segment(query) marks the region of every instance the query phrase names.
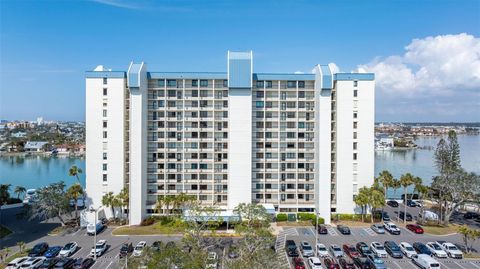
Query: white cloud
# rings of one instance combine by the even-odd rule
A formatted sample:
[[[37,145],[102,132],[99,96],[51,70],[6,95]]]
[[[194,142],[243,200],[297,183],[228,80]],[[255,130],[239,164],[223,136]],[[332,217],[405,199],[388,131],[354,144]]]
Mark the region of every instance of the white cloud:
[[[405,97],[434,96],[450,96],[461,91],[471,91],[480,89],[480,38],[463,33],[455,35],[443,35],[412,40],[410,44],[405,47],[405,54],[398,56],[391,56],[384,58],[376,58],[368,64],[358,66],[359,70],[374,72],[376,76],[377,89],[388,95],[396,95],[400,94]]]
[[[118,0],[91,0],[94,2],[119,8],[132,9],[140,9],[141,7],[137,5],[124,1]]]

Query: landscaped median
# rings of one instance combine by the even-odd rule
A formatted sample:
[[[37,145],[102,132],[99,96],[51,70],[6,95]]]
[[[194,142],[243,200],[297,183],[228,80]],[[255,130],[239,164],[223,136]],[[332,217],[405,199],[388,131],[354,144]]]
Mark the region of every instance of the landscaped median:
[[[112,232],[113,235],[172,235],[183,234],[185,227],[181,226],[168,225],[157,222],[150,225],[144,226],[124,226],[116,228]]]
[[[454,224],[450,224],[446,226],[436,225],[426,225],[421,227],[424,229],[424,233],[434,235],[445,235],[456,234],[460,225]]]

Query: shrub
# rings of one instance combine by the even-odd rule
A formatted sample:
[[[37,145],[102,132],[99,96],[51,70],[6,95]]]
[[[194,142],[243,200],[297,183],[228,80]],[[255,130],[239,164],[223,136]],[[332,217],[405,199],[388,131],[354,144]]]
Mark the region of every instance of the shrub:
[[[142,221],[140,224],[140,226],[149,226],[153,224],[154,224],[155,220],[155,218],[151,217],[149,217],[143,220]]]
[[[361,221],[362,219],[362,214],[332,214],[332,219],[334,220],[341,221],[339,220],[346,221]],[[365,214],[364,216],[364,220],[367,221],[371,220],[370,219],[370,214]]]
[[[324,218],[320,217],[318,217],[318,224],[321,225],[319,224],[324,224],[325,222]],[[312,225],[316,225],[315,220],[314,218],[312,221]]]
[[[315,214],[313,213],[298,213],[297,216],[298,220],[304,221],[311,220],[315,220]]]
[[[287,219],[288,219],[286,214],[282,213],[278,213],[280,214],[277,214],[276,219],[277,222],[287,221]]]

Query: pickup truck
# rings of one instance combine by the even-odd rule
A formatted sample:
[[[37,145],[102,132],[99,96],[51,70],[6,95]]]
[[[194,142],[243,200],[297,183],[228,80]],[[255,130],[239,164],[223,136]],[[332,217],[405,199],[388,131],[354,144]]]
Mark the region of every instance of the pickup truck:
[[[390,222],[386,222],[385,224],[384,222],[384,227],[386,231],[387,231],[391,234],[398,235],[400,235],[401,231],[394,223]]]

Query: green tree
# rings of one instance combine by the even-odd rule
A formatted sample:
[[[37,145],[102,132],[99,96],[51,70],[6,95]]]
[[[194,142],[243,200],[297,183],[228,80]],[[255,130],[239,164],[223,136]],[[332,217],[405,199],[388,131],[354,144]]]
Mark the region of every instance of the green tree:
[[[0,206],[4,205],[9,200],[10,196],[9,189],[10,191],[11,184],[0,184]]]
[[[118,198],[121,202],[122,214],[123,217],[123,208],[125,208],[127,213],[127,221],[128,219],[129,201],[129,191],[127,187],[124,187],[121,191],[118,196]]]
[[[471,228],[466,225],[461,225],[463,226],[458,227],[458,233],[461,234],[465,245],[466,252],[470,254],[473,249],[473,245],[475,241],[479,238],[480,238],[480,230]]]
[[[385,200],[388,198],[387,195],[388,188],[393,186],[394,180],[394,179],[392,175],[389,171],[385,170],[383,170],[379,175],[377,179],[382,185],[384,189],[384,198]]]
[[[363,188],[360,188],[358,193],[355,197],[354,200],[355,204],[361,208],[362,222],[364,222],[364,220],[365,210],[368,205],[370,192],[370,189],[366,187],[361,187]]]
[[[374,214],[375,209],[382,207],[385,205],[385,201],[383,192],[380,190],[376,188],[373,187],[368,190],[368,204],[371,209],[371,221],[373,224],[374,218]]]
[[[67,189],[67,196],[68,198],[73,200],[74,201],[75,217],[75,218],[77,225],[79,225],[78,208],[78,199],[82,197],[83,197],[84,192],[83,189],[80,184],[76,183],[75,183]]]
[[[20,242],[16,242],[18,243],[16,244],[19,249],[20,254],[21,253],[25,250],[25,246],[26,246],[25,242],[21,241],[18,241]]]
[[[108,207],[110,207],[112,213],[112,217],[115,218],[114,209],[115,203],[115,196],[113,192],[109,192],[102,196],[102,205]]]
[[[30,208],[29,214],[31,219],[38,218],[43,220],[53,218],[58,218],[62,226],[65,226],[65,222],[63,219],[63,215],[67,213],[69,208],[69,200],[66,194],[65,189],[65,185],[63,181],[59,181],[61,182],[51,184],[38,190],[37,195],[37,200]]]
[[[73,165],[69,170],[69,176],[73,176],[76,177],[78,185],[79,184],[80,184],[79,174],[83,173],[82,169],[78,168],[77,166]]]
[[[397,191],[401,186],[400,181],[398,179],[394,178],[392,182],[391,187],[393,188],[394,196],[395,197],[396,197],[396,193]],[[401,211],[397,210],[397,221],[399,218],[399,212]]]
[[[163,210],[164,204],[165,196],[158,196],[157,199],[155,206],[155,212],[159,214],[163,214]]]
[[[408,173],[406,173],[400,177],[399,184],[403,187],[404,195],[404,210],[405,208],[404,215],[404,222],[406,225],[406,221],[407,217],[406,218],[407,212],[407,196],[408,198],[407,192],[407,188],[415,182],[415,178],[412,174]]]
[[[16,186],[14,192],[16,195],[17,193],[17,199],[21,199],[19,197],[26,192],[26,188],[22,186]]]

